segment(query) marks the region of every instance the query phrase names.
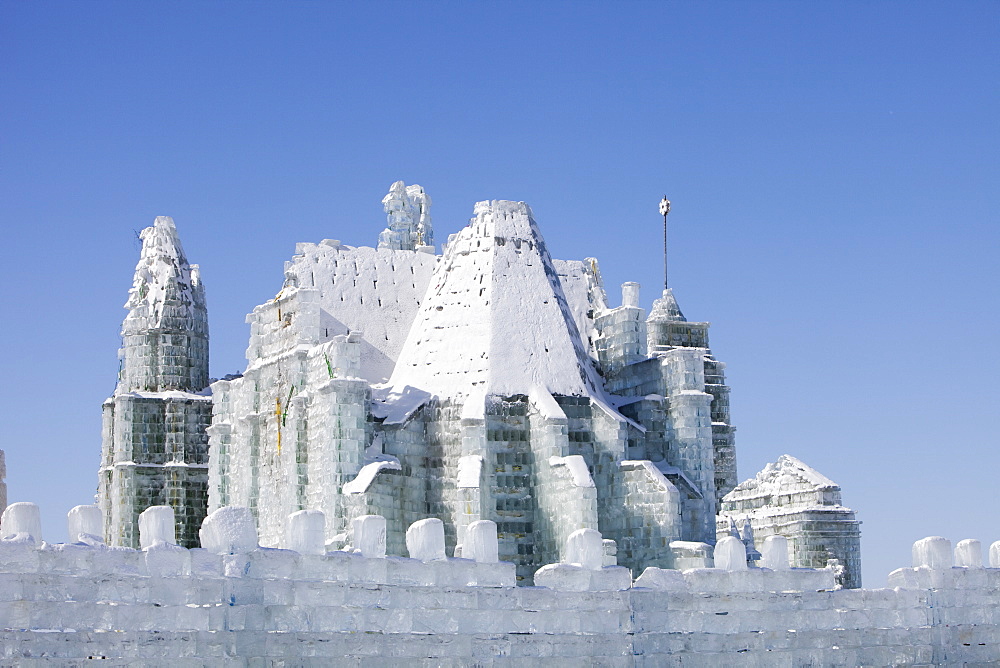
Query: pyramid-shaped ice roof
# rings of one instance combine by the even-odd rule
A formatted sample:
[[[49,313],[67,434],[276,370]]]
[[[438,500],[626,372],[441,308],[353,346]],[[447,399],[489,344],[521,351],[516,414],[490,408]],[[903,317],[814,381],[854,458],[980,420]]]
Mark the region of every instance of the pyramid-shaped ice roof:
[[[477,203],[470,224],[450,239],[441,262],[437,266],[388,384],[398,388],[407,385],[444,397],[489,394],[507,396],[529,393],[535,387],[543,388],[552,394],[600,396],[598,377],[583,344],[559,280],[529,207],[522,202],[491,201]]]

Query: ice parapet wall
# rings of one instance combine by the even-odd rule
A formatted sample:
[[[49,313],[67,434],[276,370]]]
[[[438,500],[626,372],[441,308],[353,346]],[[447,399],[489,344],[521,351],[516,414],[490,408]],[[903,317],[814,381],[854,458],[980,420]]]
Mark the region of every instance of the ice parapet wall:
[[[152,546],[144,551],[64,544],[54,545],[0,539],[0,654],[6,662],[41,656],[72,661],[94,656],[136,662],[153,662],[176,656],[203,663],[272,660],[340,661],[391,656],[397,661],[480,662],[579,661],[581,657],[626,665],[679,661],[703,666],[729,664],[733,656],[753,665],[910,665],[990,663],[1000,645],[1000,541],[994,543],[989,567],[939,567],[922,564],[893,572],[889,581],[896,589],[837,589],[832,570],[747,568],[738,558],[729,560],[734,569],[708,568],[679,571],[649,568],[632,584],[627,569],[607,565],[596,570],[568,564],[545,566],[537,579],[554,586],[514,588],[513,565],[449,559],[426,562],[398,557],[370,558],[349,551],[313,555],[255,547],[252,540],[230,541],[230,554]],[[933,538],[914,549],[919,559],[940,563],[947,540]],[[242,510],[217,516],[213,523],[246,530]],[[973,549],[965,540],[955,548],[961,553]]]

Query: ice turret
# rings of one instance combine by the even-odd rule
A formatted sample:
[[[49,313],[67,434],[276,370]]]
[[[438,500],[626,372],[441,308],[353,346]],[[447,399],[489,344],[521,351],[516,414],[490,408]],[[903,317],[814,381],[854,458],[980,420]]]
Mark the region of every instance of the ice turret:
[[[686,319],[681,311],[673,294],[673,290],[668,288],[664,290],[661,298],[654,300],[653,305],[649,317],[649,321],[686,321]]]
[[[405,186],[404,181],[396,181],[390,188],[389,192],[382,201],[387,217],[388,226],[379,236],[378,247],[394,250],[422,250],[426,252],[434,252],[434,239],[430,213],[431,199],[420,185]]]
[[[197,532],[207,506],[207,427],[211,420],[211,398],[204,391],[208,384],[208,330],[205,294],[197,265],[188,264],[172,218],[161,216],[140,234],[143,244],[126,305],[129,312],[122,325],[123,344],[118,384],[112,397],[105,401],[98,503],[104,516],[105,540],[112,545],[136,547],[139,539],[138,516],[150,506],[170,505],[175,512],[177,542],[188,547],[197,546]]]
[[[122,370],[117,392],[174,390],[196,392],[208,386],[208,327],[204,288],[201,282],[198,266],[188,264],[171,217],[161,216],[140,234],[143,244],[140,259],[136,267],[133,282],[125,308],[130,310],[122,325],[123,347]]]
[[[768,464],[755,477],[744,481],[723,497],[717,524],[718,535],[722,537],[729,527],[741,520],[756,537],[783,536],[787,538],[792,567],[825,568],[830,560],[837,560],[844,568],[837,576],[839,583],[848,588],[860,587],[860,524],[853,510],[842,505],[841,486],[791,455],[783,455],[776,461]]]

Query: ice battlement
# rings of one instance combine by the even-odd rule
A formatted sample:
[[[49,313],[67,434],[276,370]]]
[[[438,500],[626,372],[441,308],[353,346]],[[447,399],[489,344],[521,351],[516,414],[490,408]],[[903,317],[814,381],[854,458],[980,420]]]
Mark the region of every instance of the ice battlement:
[[[497,561],[495,524],[486,521],[468,528],[462,552],[472,558],[445,558],[442,522],[432,518],[412,524],[406,535],[411,558],[385,557],[385,520],[375,515],[354,520],[351,550],[326,551],[322,543],[322,512],[301,511],[288,518],[289,542],[299,550],[258,548],[250,509],[226,507],[210,515],[201,527],[202,548],[186,549],[169,543],[174,515],[169,507],[151,507],[140,519],[143,549],[107,548],[93,532],[100,529],[100,512],[93,506],[77,506],[69,515],[70,544],[43,543],[36,505],[21,503],[7,507],[0,525],[0,654],[4,659],[109,657],[143,662],[179,657],[198,662],[292,659],[363,661],[365,657],[392,656],[401,661],[463,662],[480,656],[498,664],[544,656],[566,664],[584,657],[623,666],[683,659],[686,665],[757,664],[890,665],[995,661],[1000,643],[1000,540],[989,548],[989,567],[983,567],[979,541],[961,541],[954,549],[945,538],[931,537],[914,544],[914,567],[894,571],[887,589],[838,589],[831,569],[793,569],[766,545],[762,554],[775,568],[747,568],[742,543],[736,538],[721,539],[715,550],[715,567],[680,570],[649,568],[633,582],[627,569],[607,564],[614,551],[596,530],[574,532],[567,543],[567,563],[547,565],[537,571],[535,587],[515,587],[514,564]]]

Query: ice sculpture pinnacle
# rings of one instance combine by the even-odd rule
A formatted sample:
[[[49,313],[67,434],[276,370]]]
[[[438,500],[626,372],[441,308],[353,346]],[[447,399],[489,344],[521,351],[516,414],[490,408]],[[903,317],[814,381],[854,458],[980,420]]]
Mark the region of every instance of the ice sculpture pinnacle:
[[[101,466],[99,470],[98,504],[104,519],[105,542],[113,546],[139,547],[141,543],[140,516],[151,506],[170,505],[175,526],[164,529],[183,547],[196,547],[198,530],[205,515],[207,479],[207,428],[212,416],[211,398],[204,391],[208,384],[208,331],[205,295],[198,266],[188,264],[172,218],[161,215],[141,233],[142,247],[125,307],[130,311],[122,323],[121,368],[115,394],[104,403]]]
[[[387,217],[387,228],[380,233],[378,247],[394,250],[429,250],[433,253],[434,241],[430,212],[431,200],[421,185],[406,186],[403,181],[397,181],[390,186],[389,192],[382,201]]]
[[[205,296],[198,266],[188,264],[172,218],[159,215],[152,226],[141,231],[142,248],[125,308],[129,310],[122,327],[124,358],[118,391],[155,391],[176,390],[196,392],[208,385],[208,329]]]
[[[678,305],[673,293],[672,289],[668,288],[664,290],[661,298],[654,300],[653,305],[648,318],[649,321],[677,321],[682,322],[686,320]]]

